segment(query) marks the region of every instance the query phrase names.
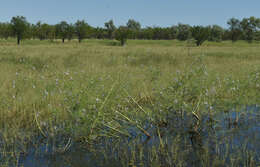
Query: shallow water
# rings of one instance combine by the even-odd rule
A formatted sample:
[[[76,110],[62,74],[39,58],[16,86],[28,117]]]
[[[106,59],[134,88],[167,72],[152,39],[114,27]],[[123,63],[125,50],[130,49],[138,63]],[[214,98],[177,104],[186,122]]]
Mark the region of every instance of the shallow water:
[[[128,130],[132,137],[127,138],[122,138],[120,141],[111,139],[103,139],[99,144],[89,145],[82,145],[77,142],[70,141],[69,137],[64,137],[57,141],[50,140],[41,142],[41,146],[31,147],[26,154],[20,154],[18,161],[18,166],[43,167],[63,166],[68,167],[93,166],[134,166],[177,166],[178,164],[182,166],[202,166],[213,165],[214,162],[231,166],[260,165],[260,106],[248,106],[239,112],[233,110],[226,112],[220,112],[202,115],[200,121],[196,120],[193,115],[184,113],[179,113],[175,111],[170,111],[167,117],[166,121],[154,123],[148,122],[145,128],[152,137],[148,137],[140,132],[137,128],[130,126]],[[61,149],[66,145],[70,147],[65,152]]]

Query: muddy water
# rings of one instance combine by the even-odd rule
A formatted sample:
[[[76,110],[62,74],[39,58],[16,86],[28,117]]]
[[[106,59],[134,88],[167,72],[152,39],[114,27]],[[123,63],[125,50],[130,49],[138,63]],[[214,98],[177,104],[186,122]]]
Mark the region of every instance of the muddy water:
[[[68,137],[64,137],[59,141],[54,141],[42,142],[42,145],[36,149],[32,147],[27,154],[20,154],[18,162],[18,166],[45,167],[63,166],[67,167],[100,166],[112,167],[119,166],[174,166],[179,164],[182,166],[210,166],[218,164],[228,166],[232,166],[260,165],[260,107],[256,105],[246,107],[239,112],[235,111],[220,112],[202,115],[199,122],[192,114],[180,113],[173,111],[169,111],[164,121],[158,121],[154,123],[147,122],[147,126],[145,128],[152,137],[148,137],[134,127],[129,127],[129,132],[132,136],[128,138],[123,138],[119,141],[110,139],[104,139],[100,142],[93,145],[81,145],[80,143],[71,141]],[[67,144],[69,146],[66,151],[62,150]],[[60,149],[57,145],[61,145]]]

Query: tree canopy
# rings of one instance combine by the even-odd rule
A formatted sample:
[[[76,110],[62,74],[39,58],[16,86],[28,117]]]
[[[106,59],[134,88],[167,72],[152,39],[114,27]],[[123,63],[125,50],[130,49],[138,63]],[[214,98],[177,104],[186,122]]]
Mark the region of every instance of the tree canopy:
[[[124,46],[126,42],[129,35],[129,29],[125,26],[121,26],[116,30],[115,35],[116,40],[120,41],[121,45]]]
[[[176,39],[182,41],[194,39],[199,47],[205,40],[219,42],[223,40],[230,40],[234,42],[238,40],[245,40],[249,42],[256,40],[260,41],[260,18],[252,17],[240,19],[230,18],[227,22],[228,28],[223,28],[217,25],[202,26],[185,24],[180,23],[169,27],[150,26],[146,27],[142,27],[140,22],[133,19],[128,20],[125,25],[122,25],[117,28],[112,19],[105,23],[104,22],[104,27],[92,27],[84,20],[79,20],[74,23],[67,23],[66,21],[62,21],[55,25],[44,23],[40,21],[35,24],[29,24],[24,16],[17,16],[12,18],[10,22],[0,22],[0,38],[7,39],[10,37],[17,37],[17,43],[20,44],[21,39],[26,38],[45,40],[50,40],[61,39],[63,43],[67,39],[69,40],[77,38],[79,42],[87,38],[105,39],[109,39],[111,40],[116,39],[120,41],[123,46],[127,39],[135,39],[158,40],[171,40]]]
[[[61,38],[63,43],[64,43],[65,40],[68,36],[69,29],[70,25],[65,21],[61,21],[60,23],[56,25],[56,35]]]
[[[209,27],[197,26],[195,26],[191,28],[192,33],[192,37],[196,40],[196,45],[199,46],[205,41],[209,38],[209,36],[210,32]]]
[[[114,33],[116,29],[116,25],[115,27],[113,20],[109,20],[109,21],[105,23],[105,26],[108,34],[108,38],[111,39],[114,37]]]
[[[14,34],[17,38],[17,42],[18,46],[20,44],[20,40],[24,37],[28,27],[29,27],[29,23],[27,21],[25,17],[21,16],[15,16],[17,17],[13,17],[11,20],[11,27]]]
[[[87,31],[87,30],[90,26],[83,20],[80,21],[79,19],[75,24],[74,27],[75,25],[75,32],[77,36],[79,42],[81,42],[85,37],[86,39]]]

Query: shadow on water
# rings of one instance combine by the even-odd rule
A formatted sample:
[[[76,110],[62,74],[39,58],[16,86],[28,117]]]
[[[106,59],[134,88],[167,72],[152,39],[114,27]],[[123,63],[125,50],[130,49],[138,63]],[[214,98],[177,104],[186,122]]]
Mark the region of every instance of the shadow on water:
[[[146,129],[152,137],[145,136],[132,126],[128,130],[132,137],[117,140],[109,139],[104,139],[98,144],[82,144],[78,142],[72,142],[69,138],[64,137],[60,139],[45,141],[41,141],[41,146],[33,147],[25,154],[20,154],[18,162],[18,166],[42,167],[63,166],[69,167],[92,166],[106,166],[110,167],[121,166],[256,166],[260,165],[260,107],[256,105],[254,106],[249,106],[239,112],[234,110],[223,112],[210,113],[202,115],[199,121],[192,115],[185,112],[169,111],[164,121],[158,121],[154,123],[147,122]],[[64,147],[69,145],[68,150],[59,152],[53,145],[57,145],[57,142]],[[45,143],[54,143],[52,144],[43,144]]]

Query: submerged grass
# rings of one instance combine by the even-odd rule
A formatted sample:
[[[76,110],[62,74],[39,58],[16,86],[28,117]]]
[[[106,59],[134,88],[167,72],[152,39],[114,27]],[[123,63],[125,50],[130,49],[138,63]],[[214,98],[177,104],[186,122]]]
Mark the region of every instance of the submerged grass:
[[[187,43],[176,41],[149,41],[129,40],[127,47],[112,46],[110,40],[88,40],[80,44],[73,41],[62,44],[55,42],[43,42],[30,40],[19,46],[12,45],[12,41],[0,41],[0,48],[0,149],[0,165],[8,166],[13,158],[13,164],[17,163],[21,154],[29,153],[30,145],[36,148],[43,142],[53,146],[53,152],[64,152],[70,147],[71,143],[81,143],[85,145],[94,145],[105,138],[118,141],[135,136],[131,129],[135,129],[135,133],[143,135],[147,138],[152,138],[153,134],[147,126],[147,122],[157,127],[156,132],[160,140],[160,145],[144,152],[144,148],[140,147],[132,150],[132,159],[127,158],[128,153],[121,153],[125,158],[122,163],[126,166],[140,162],[139,166],[145,166],[142,153],[150,156],[149,162],[153,166],[187,166],[184,159],[190,156],[190,138],[185,138],[187,152],[180,152],[181,148],[175,146],[177,145],[168,146],[167,141],[161,133],[161,126],[169,124],[167,118],[173,111],[181,114],[188,113],[197,119],[191,132],[192,136],[196,136],[204,114],[216,112],[226,112],[235,107],[239,109],[247,105],[260,104],[260,55],[259,44],[255,43],[251,45],[241,42],[234,44],[227,42],[223,44],[206,42],[203,47],[187,47]],[[245,149],[239,160],[234,158],[230,153],[225,157],[217,153],[213,159],[206,149],[203,157],[199,157],[199,166],[220,166],[228,162],[230,166],[240,164],[251,166],[260,163],[255,158],[252,153]],[[183,140],[181,132],[173,140]]]

